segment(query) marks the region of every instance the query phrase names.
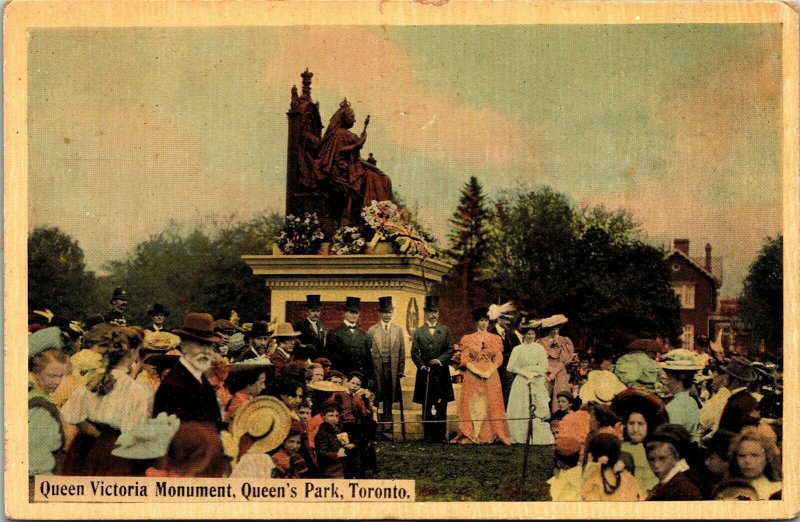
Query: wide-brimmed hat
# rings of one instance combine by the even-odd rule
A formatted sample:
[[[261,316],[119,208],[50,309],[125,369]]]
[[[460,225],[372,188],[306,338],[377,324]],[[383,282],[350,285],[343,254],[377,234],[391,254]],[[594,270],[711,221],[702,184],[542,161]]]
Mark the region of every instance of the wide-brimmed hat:
[[[679,453],[681,458],[685,458],[692,454],[692,447],[691,436],[688,431],[684,426],[677,424],[664,424],[649,432],[644,441],[645,446],[654,441],[671,443]]]
[[[654,339],[639,338],[628,344],[625,348],[626,351],[638,351],[656,353],[662,353],[665,351],[663,345]]]
[[[561,314],[557,314],[546,318],[542,320],[541,327],[544,328],[552,328],[567,323],[569,319],[565,315]]]
[[[360,298],[351,296],[347,296],[346,301],[344,307],[346,311],[353,312],[360,312]]]
[[[661,367],[667,371],[696,371],[701,370],[703,366],[698,363],[693,353],[687,350],[680,349],[676,349],[668,352],[664,355],[660,363]]]
[[[236,332],[236,327],[231,321],[224,319],[216,319],[213,323],[213,330],[216,332],[223,332],[231,334],[231,335]]]
[[[246,453],[266,453],[273,450],[282,444],[289,432],[291,424],[291,419],[289,410],[285,404],[277,398],[268,396],[258,396],[246,402],[237,410],[228,430],[221,433],[223,445],[226,454],[236,460],[239,455],[239,443],[241,438],[246,435],[255,440]]]
[[[180,336],[164,331],[155,332],[146,330],[144,336],[141,348],[145,350],[158,351],[166,351],[177,348],[180,343]]]
[[[727,364],[721,366],[720,370],[735,378],[747,383],[753,382],[757,379],[757,375],[750,360],[740,356],[732,356]]]
[[[254,321],[251,327],[245,334],[245,338],[251,338],[266,337],[270,336],[269,328],[269,324],[265,321]]]
[[[666,423],[668,419],[665,412],[663,402],[656,395],[644,393],[633,388],[628,388],[615,396],[611,403],[612,410],[620,416],[624,423],[632,413],[638,413],[642,415],[647,423],[648,427],[648,431],[652,431],[659,425]]]
[[[244,371],[253,370],[262,368],[266,370],[274,365],[269,358],[262,356],[258,356],[252,358],[232,363],[228,365],[228,372],[233,373]]]
[[[522,322],[517,329],[522,333],[532,330],[540,329],[542,320],[538,319],[533,319]]]
[[[112,455],[128,459],[153,459],[161,457],[167,454],[171,442],[180,425],[180,420],[175,414],[169,415],[165,412],[161,412],[157,417],[147,419],[140,425],[131,429],[122,431],[115,444]]]
[[[472,309],[471,313],[474,321],[476,322],[482,319],[489,319],[489,311],[488,307],[483,306],[477,307]]]
[[[213,327],[213,317],[207,313],[189,312],[184,318],[182,327],[172,332],[181,338],[195,341],[204,344],[213,344],[221,341],[222,338],[214,334]]]
[[[425,297],[424,311],[439,311],[439,296],[429,295]]]
[[[382,297],[379,297],[379,307],[378,311],[384,313],[393,311],[394,307],[393,306],[393,301],[392,296],[386,296]]]
[[[300,335],[302,333],[295,331],[293,326],[289,323],[278,323],[276,326],[272,336],[273,339],[282,338],[292,338]]]
[[[317,294],[306,295],[306,308],[310,310],[317,310],[321,309],[321,296]]]
[[[61,329],[56,326],[52,326],[36,331],[28,336],[29,346],[29,358],[50,349],[61,350],[64,348],[66,335],[62,333]]]
[[[164,304],[155,303],[151,309],[147,311],[147,316],[151,316],[159,314],[163,314],[165,317],[170,315],[172,313],[162,305]]]
[[[317,381],[309,384],[308,387],[313,390],[325,392],[344,392],[348,391],[346,386],[343,384],[337,384],[330,381]]]
[[[627,389],[627,386],[620,381],[614,373],[606,370],[593,370],[588,373],[587,380],[581,387],[579,391],[579,396],[584,403],[593,402],[597,402],[605,404],[609,404],[617,394]]]
[[[112,294],[110,301],[111,303],[115,300],[125,300],[125,301],[129,300],[129,296],[126,290],[121,287],[115,287]]]
[[[99,353],[93,350],[87,349],[82,349],[70,357],[70,363],[73,370],[77,370],[79,373],[84,374],[90,371],[103,368],[103,356]]]

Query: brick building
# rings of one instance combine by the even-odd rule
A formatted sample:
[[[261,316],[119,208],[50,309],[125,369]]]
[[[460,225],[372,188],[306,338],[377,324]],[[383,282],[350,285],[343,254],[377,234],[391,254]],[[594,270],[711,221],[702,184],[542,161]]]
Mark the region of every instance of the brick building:
[[[695,336],[701,334],[710,336],[710,319],[717,311],[718,292],[722,282],[722,260],[711,256],[712,246],[706,243],[704,257],[690,257],[689,239],[675,239],[673,249],[664,257],[670,272],[672,287],[679,299],[681,308],[680,317],[682,328],[682,347],[691,349],[694,345]]]

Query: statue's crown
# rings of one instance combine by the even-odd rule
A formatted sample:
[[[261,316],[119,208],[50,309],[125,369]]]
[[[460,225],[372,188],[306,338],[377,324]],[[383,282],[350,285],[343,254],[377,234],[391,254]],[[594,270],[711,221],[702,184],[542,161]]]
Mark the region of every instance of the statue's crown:
[[[350,103],[348,102],[346,98],[344,98],[344,100],[340,103],[340,107],[343,108],[350,107]]]

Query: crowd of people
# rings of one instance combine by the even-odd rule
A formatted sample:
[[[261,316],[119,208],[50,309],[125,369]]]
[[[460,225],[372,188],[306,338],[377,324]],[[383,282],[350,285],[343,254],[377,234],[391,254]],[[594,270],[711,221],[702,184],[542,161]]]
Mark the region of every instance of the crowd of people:
[[[395,434],[394,404],[401,399],[407,335],[393,320],[392,296],[379,298],[379,321],[366,330],[359,327],[360,299],[349,296],[343,304],[340,326],[330,331],[322,324],[320,295],[307,295],[304,319],[296,324],[258,321],[246,325],[198,312],[186,313],[179,328],[167,332],[164,321],[171,313],[159,303],[150,308],[146,325],[132,326],[126,317],[128,294],[119,287],[112,294],[110,312],[78,322],[60,319],[49,311],[32,312],[29,322],[29,475],[284,478],[367,478],[377,473],[376,445]],[[709,339],[699,335],[693,349],[674,349],[661,339],[643,336],[628,343],[617,358],[612,347],[599,346],[577,354],[571,340],[559,332],[568,319],[559,314],[537,320],[507,304],[473,309],[475,330],[455,342],[449,329],[440,322],[437,296],[426,296],[423,324],[410,335],[412,363],[417,367],[412,400],[421,406],[421,421],[424,440],[432,443],[541,445],[553,447],[553,476],[548,480],[553,501],[634,500],[771,499],[781,498],[782,369],[710,349]],[[455,384],[460,388],[458,433],[448,433],[448,403],[456,401]]]

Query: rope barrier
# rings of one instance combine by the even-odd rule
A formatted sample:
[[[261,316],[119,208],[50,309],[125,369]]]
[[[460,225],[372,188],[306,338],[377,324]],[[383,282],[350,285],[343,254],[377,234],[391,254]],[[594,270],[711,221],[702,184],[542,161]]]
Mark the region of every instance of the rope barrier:
[[[403,422],[381,421],[376,422],[379,425],[383,425],[419,423],[437,423],[450,422],[446,420],[407,420]],[[502,421],[519,420],[527,421],[529,417],[508,418],[504,417],[502,418],[494,418],[472,419],[459,419],[459,422],[463,421],[470,422],[480,421],[482,422],[504,420]],[[549,419],[545,419],[540,417],[534,417],[535,419],[539,419],[545,422],[549,422]]]

